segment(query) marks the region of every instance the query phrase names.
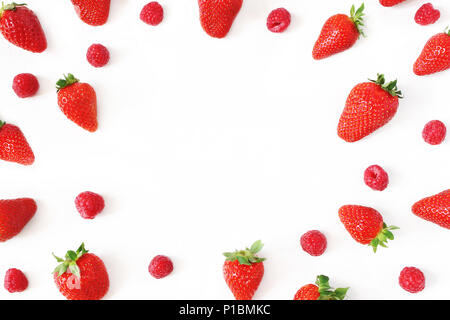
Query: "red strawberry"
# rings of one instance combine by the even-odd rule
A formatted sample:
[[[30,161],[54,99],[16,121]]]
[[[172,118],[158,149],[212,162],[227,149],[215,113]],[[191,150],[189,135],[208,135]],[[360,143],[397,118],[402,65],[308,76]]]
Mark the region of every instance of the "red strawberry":
[[[401,3],[405,1],[406,0],[379,0],[380,4],[386,7],[391,7]]]
[[[19,127],[0,121],[0,159],[7,161],[14,162],[24,165],[30,165],[34,163],[35,158],[33,152],[30,147],[26,139],[21,131]]]
[[[420,76],[427,75],[439,72],[444,71],[450,68],[450,29],[446,29],[444,33],[440,33],[435,35],[428,40],[420,55],[414,64],[413,69],[414,73]]]
[[[47,47],[47,43],[45,35],[38,18],[37,17],[32,10],[28,9],[24,4],[17,4],[13,2],[13,3],[6,5],[2,4],[0,11],[0,30],[6,40],[19,47],[29,51],[39,53],[44,51]]]
[[[87,83],[82,83],[71,74],[68,74],[65,79],[61,79],[57,82],[58,96],[58,104],[60,108],[67,117],[81,127],[91,132],[95,132],[98,128],[97,115],[97,102],[95,90]]]
[[[373,247],[374,252],[376,252],[378,245],[385,247],[387,240],[393,240],[394,236],[390,230],[395,230],[399,228],[394,226],[387,227],[380,213],[373,208],[355,205],[344,205],[339,210],[339,216],[342,223],[353,238],[358,242],[365,245],[369,245]]]
[[[295,295],[294,300],[342,300],[344,299],[349,288],[338,288],[334,290],[330,287],[329,282],[329,278],[323,275],[319,275],[316,279],[316,285],[312,284],[305,285],[299,289]]]
[[[253,297],[264,275],[264,269],[263,262],[266,258],[260,258],[255,254],[262,249],[263,245],[258,239],[251,247],[244,250],[224,253],[226,260],[223,267],[223,272],[225,280],[228,286],[237,300],[251,300]]]
[[[326,21],[314,46],[312,55],[314,59],[318,60],[346,50],[353,46],[358,39],[360,35],[364,35],[361,28],[363,26],[364,4],[362,4],[359,9],[355,11],[355,6],[353,5],[350,12],[350,17],[344,14],[338,14],[331,17]]]
[[[221,38],[225,37],[229,31],[234,21],[242,6],[243,0],[198,0],[198,2],[200,13],[200,18],[201,24],[205,32],[212,37]]]
[[[370,80],[371,82],[360,83],[353,88],[347,99],[345,107],[339,121],[338,128],[338,136],[348,142],[355,142],[365,137],[386,124],[393,118],[397,111],[399,103],[399,98],[402,98],[402,94],[397,87],[397,80],[385,84],[385,76],[379,74],[376,80]]]
[[[0,242],[4,242],[12,238],[21,232],[21,231],[34,215],[37,209],[36,203],[33,199],[27,198],[19,198],[21,199],[7,200],[0,200]]]
[[[102,25],[106,23],[108,19],[110,7],[110,0],[71,0],[77,14],[83,22],[89,25],[94,26],[98,26]]]
[[[450,229],[450,188],[438,194],[428,197],[417,202],[412,206],[412,212],[419,217],[426,220],[434,223],[440,226],[445,228]]]
[[[56,285],[60,292],[69,300],[100,300],[105,296],[109,288],[109,277],[105,266],[102,260],[97,256],[88,252],[84,247],[83,242],[76,252],[69,250],[65,256],[65,260],[54,255],[57,261],[61,263],[57,266],[53,272]]]

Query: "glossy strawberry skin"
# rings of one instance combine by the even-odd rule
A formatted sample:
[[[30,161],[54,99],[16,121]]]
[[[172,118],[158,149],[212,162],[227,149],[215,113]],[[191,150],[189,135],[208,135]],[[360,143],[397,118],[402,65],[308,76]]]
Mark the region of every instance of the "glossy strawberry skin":
[[[18,163],[24,165],[30,165],[34,163],[35,158],[33,152],[24,136],[19,127],[9,124],[0,124],[0,159],[7,161]]]
[[[219,38],[224,38],[228,33],[234,21],[242,6],[243,0],[198,0],[198,2],[200,13],[200,18],[201,24],[205,32],[212,37]]]
[[[39,53],[43,52],[47,47],[47,43],[45,35],[38,18],[33,11],[24,6],[18,6],[13,10],[6,10],[4,11],[0,21],[0,30],[6,40],[19,47],[32,52]]]
[[[71,0],[77,14],[83,22],[89,25],[94,26],[99,26],[103,25],[107,22],[109,14],[110,8],[110,0]]]
[[[339,210],[339,217],[341,221],[354,240],[362,244],[369,244],[379,233],[383,228],[383,219],[380,213],[373,208],[355,205],[344,205]]]
[[[439,72],[444,71],[450,68],[450,35],[446,33],[440,33],[435,35],[428,40],[420,55],[414,64],[413,69],[414,73],[420,76],[427,75]]]
[[[401,3],[405,1],[406,0],[379,0],[380,4],[386,7],[391,7]]]
[[[297,292],[294,297],[294,300],[318,300],[320,296],[319,289],[316,285],[312,284],[308,284],[300,288]]]
[[[434,223],[440,226],[445,228],[450,229],[450,189],[442,192],[436,195],[429,197],[423,199],[415,203],[412,207],[412,212],[417,216],[423,219]]]
[[[12,238],[21,232],[25,226],[32,218],[36,212],[37,208],[36,202],[32,199],[28,198],[19,198],[21,199],[7,200],[0,200],[0,242],[4,242]]]
[[[226,282],[233,294],[236,300],[250,300],[253,298],[254,294],[259,286],[264,274],[264,269],[263,262],[255,263],[248,265],[241,264],[236,260],[234,261],[225,261],[223,268],[223,272],[224,276]]]
[[[105,296],[109,288],[109,277],[105,266],[102,260],[94,254],[86,253],[77,260],[77,264],[80,270],[81,277],[79,279],[73,274],[68,271],[60,276],[55,272],[54,275],[54,280],[59,291],[69,300],[100,300]]]

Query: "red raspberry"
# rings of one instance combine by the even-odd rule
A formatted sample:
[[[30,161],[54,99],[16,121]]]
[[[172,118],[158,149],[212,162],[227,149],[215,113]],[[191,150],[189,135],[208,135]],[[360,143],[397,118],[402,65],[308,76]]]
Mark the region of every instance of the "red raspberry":
[[[98,194],[91,192],[87,191],[79,194],[75,200],[75,204],[77,209],[81,216],[85,219],[94,219],[96,215],[97,215],[103,210],[105,206],[104,199]]]
[[[39,83],[37,79],[33,74],[27,73],[23,73],[15,76],[13,80],[13,84],[12,87],[17,96],[21,98],[25,98],[30,97],[35,95],[39,88]]]
[[[158,279],[163,278],[169,275],[173,270],[173,264],[171,260],[171,259],[166,256],[162,255],[156,255],[151,261],[148,268],[149,273],[155,278]]]
[[[424,141],[432,145],[438,145],[438,144],[442,143],[446,136],[446,128],[445,124],[438,120],[434,120],[427,123],[424,128],[422,134]]]
[[[387,172],[381,167],[377,165],[372,165],[365,170],[364,175],[364,180],[365,184],[374,190],[378,191],[382,191],[386,189],[388,185],[389,181],[389,178]]]
[[[26,277],[22,271],[18,269],[12,268],[8,270],[7,271],[5,275],[4,284],[5,289],[11,293],[24,291],[28,286],[28,281]]]
[[[89,63],[96,68],[105,66],[109,61],[110,57],[110,55],[108,49],[104,46],[100,44],[93,44],[88,48],[87,52],[86,57]]]
[[[308,284],[300,288],[297,292],[294,297],[294,300],[318,300],[320,296],[319,289],[316,285],[312,284]]]
[[[422,291],[425,287],[425,277],[423,273],[418,269],[414,267],[405,267],[401,272],[399,278],[399,283],[402,288],[407,291],[411,293],[416,293]]]
[[[151,2],[144,6],[140,14],[140,19],[147,24],[154,26],[160,24],[163,19],[164,15],[164,11],[161,5],[157,2]]]
[[[269,15],[267,19],[267,28],[272,32],[276,33],[280,33],[286,30],[290,24],[291,20],[291,16],[290,14],[286,9],[282,8],[278,8],[278,9],[273,10]]]
[[[303,250],[312,256],[319,256],[323,254],[326,249],[327,245],[327,240],[324,234],[323,234],[319,231],[315,230],[311,230],[302,235],[301,240],[300,238],[300,243]]]
[[[427,3],[425,4],[419,8],[415,15],[415,22],[418,24],[423,25],[427,25],[435,23],[440,17],[440,11],[436,9],[435,10],[433,6],[431,3]]]

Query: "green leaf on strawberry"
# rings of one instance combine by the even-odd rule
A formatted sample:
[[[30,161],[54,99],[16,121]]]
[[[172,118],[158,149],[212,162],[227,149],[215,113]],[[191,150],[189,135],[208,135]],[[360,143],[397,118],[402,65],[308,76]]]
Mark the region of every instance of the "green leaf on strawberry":
[[[318,290],[320,294],[320,296],[318,300],[342,300],[344,299],[349,288],[338,288],[334,290],[333,290],[329,284],[329,278],[324,275],[320,275],[316,277],[316,282],[315,282],[319,289]]]
[[[82,243],[76,252],[72,250],[67,251],[66,255],[65,256],[65,260],[59,257],[52,253],[54,257],[60,264],[54,269],[53,273],[57,273],[59,277],[60,276],[65,273],[68,271],[66,270],[68,270],[78,278],[80,278],[80,270],[76,262],[76,261],[86,253],[88,252],[84,247],[84,243]]]
[[[257,263],[262,262],[267,259],[261,258],[256,255],[263,247],[263,243],[259,240],[254,243],[253,243],[251,247],[244,250],[237,250],[234,252],[226,252],[222,254],[225,256],[227,261],[234,261],[238,260],[239,264],[246,265],[252,265],[253,263]]]

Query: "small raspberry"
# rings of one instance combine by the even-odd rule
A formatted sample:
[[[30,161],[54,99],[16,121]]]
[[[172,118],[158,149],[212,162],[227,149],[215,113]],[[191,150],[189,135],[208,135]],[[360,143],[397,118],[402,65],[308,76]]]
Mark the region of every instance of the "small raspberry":
[[[423,273],[418,269],[414,267],[405,267],[401,272],[399,278],[399,283],[402,288],[407,291],[411,293],[416,293],[422,291],[425,287],[425,277]]]
[[[415,15],[415,22],[418,24],[423,25],[427,25],[435,23],[440,17],[440,11],[434,8],[432,4],[431,3],[427,3],[425,4],[419,8]]]
[[[294,300],[318,300],[320,296],[319,289],[316,285],[312,284],[308,284],[300,288],[297,292],[294,297]]]
[[[163,278],[169,275],[173,270],[173,264],[171,260],[171,259],[166,256],[162,255],[156,255],[151,261],[148,268],[149,273],[155,278],[158,279]]]
[[[35,95],[39,88],[39,83],[37,79],[33,74],[27,73],[23,73],[15,76],[13,80],[13,84],[12,87],[17,96],[21,98],[25,98],[30,97]]]
[[[438,120],[434,120],[427,123],[424,128],[422,134],[424,141],[432,145],[438,145],[438,144],[442,143],[446,136],[446,128],[445,124]]]
[[[11,293],[24,291],[28,286],[28,281],[26,277],[22,271],[18,269],[12,268],[8,270],[7,271],[5,275],[4,284],[5,289]]]
[[[147,24],[154,26],[155,26],[161,23],[163,19],[164,15],[164,11],[162,7],[159,3],[154,1],[155,2],[151,2],[144,6],[140,14],[140,19]]]
[[[267,28],[272,32],[276,33],[280,33],[286,30],[290,24],[291,20],[291,16],[290,14],[286,9],[282,8],[278,8],[278,9],[273,10],[269,15],[267,19]]]
[[[389,178],[387,172],[381,167],[377,165],[372,165],[365,170],[364,175],[364,180],[365,184],[374,190],[378,191],[382,191],[386,189],[388,185],[389,181]]]
[[[300,243],[303,250],[312,256],[319,256],[323,254],[327,247],[327,240],[324,234],[323,234],[319,231],[315,230],[311,230],[302,235],[301,240],[300,238]]]
[[[108,49],[104,46],[100,44],[93,44],[88,48],[87,52],[86,57],[89,63],[96,68],[105,66],[109,61],[110,59],[110,55]]]
[[[75,200],[75,204],[77,209],[81,216],[85,219],[94,219],[96,215],[97,215],[103,210],[105,206],[104,199],[98,194],[91,192],[87,191],[79,194]]]

